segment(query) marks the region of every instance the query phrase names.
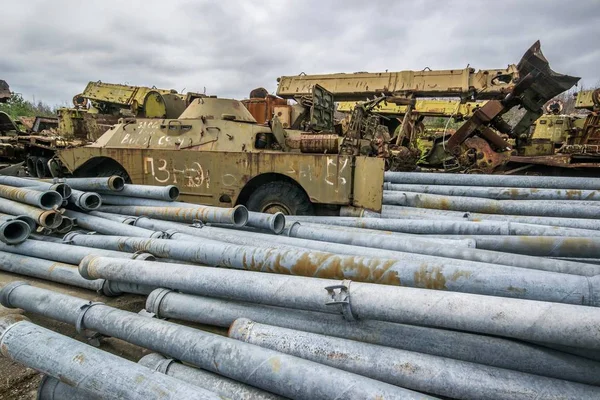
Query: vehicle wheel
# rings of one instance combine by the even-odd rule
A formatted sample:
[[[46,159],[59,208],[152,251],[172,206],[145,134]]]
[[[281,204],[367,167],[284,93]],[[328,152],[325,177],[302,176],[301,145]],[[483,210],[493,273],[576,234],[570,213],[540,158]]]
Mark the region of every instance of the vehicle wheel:
[[[300,187],[288,182],[276,181],[261,185],[251,194],[246,204],[247,208],[251,211],[270,213],[282,212],[287,215],[311,215],[313,212],[313,206],[308,197]]]
[[[37,177],[36,166],[38,157],[36,156],[28,156],[26,160],[26,167],[28,174],[32,177]]]

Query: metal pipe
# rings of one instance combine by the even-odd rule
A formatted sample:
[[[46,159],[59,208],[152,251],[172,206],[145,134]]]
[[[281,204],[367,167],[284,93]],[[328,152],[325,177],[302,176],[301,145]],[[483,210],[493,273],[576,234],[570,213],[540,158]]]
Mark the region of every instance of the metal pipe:
[[[522,188],[500,187],[457,186],[441,185],[401,184],[395,184],[388,182],[384,182],[384,190],[393,191],[416,192],[442,195],[449,196],[461,196],[487,198],[498,200],[600,200],[600,190],[555,189]]]
[[[25,215],[34,219],[36,223],[46,228],[53,229],[59,226],[62,218],[61,214],[53,210],[42,210],[35,207],[10,200],[6,199],[0,202],[0,212],[13,215]]]
[[[35,181],[31,182],[36,184],[35,185],[27,186],[21,186],[29,189],[41,191],[48,190],[56,191],[61,195],[63,199],[67,199],[71,196],[72,192],[71,187],[66,184],[61,182],[53,183],[46,182],[40,181]],[[15,186],[14,184],[10,186]]]
[[[138,217],[128,216],[117,214],[108,213],[99,211],[91,211],[86,214],[98,217],[121,223],[128,225],[135,225],[135,221],[140,218],[145,218],[143,217]]]
[[[600,297],[597,293],[600,281],[600,276],[590,277],[516,268],[507,266],[467,265],[458,266],[447,263],[427,263],[416,261],[383,259],[338,255],[331,253],[242,246],[196,238],[183,234],[175,233],[170,237],[176,240],[142,239],[125,237],[84,235],[70,232],[69,238],[74,244],[135,252],[144,251],[159,257],[176,259],[213,266],[277,273],[338,279],[356,279],[357,281],[489,295],[593,306],[600,306]]]
[[[78,265],[85,257],[91,254],[96,254],[108,257],[123,257],[127,259],[135,258],[141,256],[147,259],[147,255],[133,254],[125,252],[100,249],[79,246],[63,243],[47,242],[36,240],[26,240],[25,242],[14,245],[8,245],[0,242],[0,251],[28,256],[70,264]]]
[[[90,256],[80,263],[80,275],[89,279],[101,278],[180,290],[187,293],[269,305],[332,313],[339,313],[342,306],[347,318],[368,319],[460,330],[546,343],[553,343],[585,348],[600,349],[600,314],[596,308],[545,302],[384,285],[274,274],[267,275],[256,272],[207,267],[124,260]],[[332,292],[338,301],[332,302]]]
[[[72,190],[72,194],[70,198],[69,196],[68,202],[83,210],[90,211],[97,210],[102,204],[102,199],[98,193],[92,192],[85,192],[77,190]]]
[[[386,218],[395,218],[414,217],[420,219],[451,219],[476,221],[479,220],[498,220],[520,222],[524,223],[575,228],[600,230],[600,220],[551,217],[521,216],[517,215],[474,213],[471,212],[425,209],[410,207],[383,205],[381,217]]]
[[[418,238],[410,238],[396,237],[392,240],[384,234],[380,235],[359,234],[326,228],[320,228],[313,225],[307,226],[300,224],[292,224],[285,232],[292,237],[359,246],[384,249],[402,252],[430,255],[452,259],[468,260],[476,262],[552,272],[589,276],[594,276],[600,274],[600,269],[597,265],[549,259],[512,254],[512,250],[507,246],[500,250],[478,245],[480,241],[476,241],[476,248],[465,248],[454,246],[441,246],[434,241]],[[472,236],[461,236],[460,238],[472,238]],[[588,240],[588,238],[571,238],[576,239]],[[500,236],[500,238],[507,238],[507,236]]]
[[[0,338],[0,353],[7,358],[48,375],[61,379],[90,394],[105,399],[183,399],[221,399],[217,395],[106,352],[36,325],[28,321],[20,321],[10,325],[2,330]]]
[[[67,217],[63,215],[63,217],[60,226],[55,229],[55,232],[61,234],[65,234],[69,232],[73,229],[75,225],[75,221],[71,218]]]
[[[22,282],[9,284],[0,290],[0,303],[6,307],[19,308],[106,335],[124,340],[137,345],[172,357],[207,370],[286,397],[298,399],[338,399],[342,396],[347,399],[420,399],[429,397],[391,385],[288,355],[170,322],[149,318],[101,304],[91,304],[86,300],[31,286]],[[346,391],[340,394],[340,388]]]
[[[183,233],[187,235],[241,245],[292,250],[302,250],[309,249],[339,254],[361,256],[376,258],[401,259],[410,261],[447,263],[449,261],[441,257],[427,255],[348,245],[336,243],[294,238],[283,235],[275,235],[256,232],[202,225],[203,226],[188,226],[178,223],[167,221],[155,220],[144,217],[137,217],[134,225],[148,229]],[[478,262],[456,259],[451,262],[457,266],[461,265],[481,266]],[[129,217],[119,216],[119,220],[124,223],[129,222]],[[597,267],[591,275],[600,274],[600,267]],[[579,268],[575,271],[579,275],[584,275]],[[589,272],[585,268],[583,272]]]
[[[44,375],[38,387],[36,400],[82,400],[99,399],[95,396],[91,396],[88,392],[68,385],[53,377],[46,375]]]
[[[446,358],[403,350],[390,348],[312,333],[257,323],[244,318],[235,321],[229,329],[229,337],[266,348],[282,352],[410,389],[454,398],[476,400],[532,400],[542,398],[547,399],[597,399],[600,395],[600,388],[553,378],[544,377]]]
[[[237,206],[233,208],[207,207],[186,208],[174,207],[155,207],[133,206],[101,206],[99,211],[111,213],[139,216],[146,216],[159,219],[192,223],[198,221],[206,223],[214,223],[231,224],[240,227],[246,225],[248,218],[248,210],[243,206]]]
[[[384,204],[436,209],[487,213],[494,214],[506,214],[557,217],[590,218],[597,218],[598,212],[595,207],[591,207],[584,205],[575,205],[555,204],[533,200],[495,200],[470,197],[458,197],[406,192],[384,192],[383,199]]]
[[[250,400],[268,400],[285,399],[279,396],[208,371],[184,365],[176,360],[167,358],[157,353],[151,353],[141,358],[138,363],[146,367],[166,374],[183,381],[206,389],[231,399]]]
[[[137,237],[156,238],[164,237],[164,232],[157,231],[153,231],[138,227],[124,224],[91,215],[70,210],[66,210],[65,215],[71,218],[75,219],[76,224],[81,228],[108,235],[121,235]]]
[[[0,185],[0,197],[26,204],[45,210],[52,210],[60,207],[63,201],[62,197],[58,192],[50,190],[40,191],[26,188],[22,188],[4,185]]]
[[[100,191],[102,190],[107,191],[120,192],[124,189],[125,183],[124,179],[119,176],[116,175],[108,177],[88,178],[67,178],[63,180],[72,188],[82,191]]]
[[[16,219],[0,223],[0,241],[7,244],[16,244],[24,242],[29,236],[31,232],[30,226],[26,222],[19,220]]]
[[[160,200],[170,202],[174,201],[178,198],[180,193],[178,187],[173,185],[161,186],[148,185],[130,184],[125,184],[123,188],[116,194],[119,196]],[[106,192],[101,192],[102,196],[107,195],[115,194],[114,190]]]
[[[600,231],[546,226],[505,221],[484,221],[424,220],[388,219],[345,217],[334,217],[292,216],[288,220],[293,221],[316,223],[323,225],[329,225],[380,230],[416,234],[452,234],[497,235],[561,236],[577,236],[581,237],[594,236],[600,236]]]
[[[255,212],[248,212],[247,226],[258,228],[258,229],[270,231],[276,234],[281,234],[285,228],[286,222],[286,218],[284,214],[280,212],[274,214],[270,214]]]
[[[229,327],[236,319],[245,317],[257,322],[380,345],[518,371],[594,385],[600,385],[600,363],[523,342],[463,332],[369,320],[345,321],[342,316],[338,315],[276,307],[183,294],[166,289],[156,289],[147,298],[146,309],[160,318],[171,318],[222,327]]]
[[[28,216],[24,215],[20,215],[14,216],[15,215],[4,214],[0,213],[0,221],[5,222],[15,220],[19,220],[24,222],[28,224],[30,228],[31,231],[35,231],[37,227],[37,224],[34,219]]]
[[[596,178],[580,177],[529,176],[517,175],[499,175],[465,174],[427,173],[411,172],[385,172],[384,176],[384,180],[391,183],[406,184],[437,185],[446,185],[491,186],[529,188],[554,188],[569,189],[596,190],[600,189],[600,179]]]

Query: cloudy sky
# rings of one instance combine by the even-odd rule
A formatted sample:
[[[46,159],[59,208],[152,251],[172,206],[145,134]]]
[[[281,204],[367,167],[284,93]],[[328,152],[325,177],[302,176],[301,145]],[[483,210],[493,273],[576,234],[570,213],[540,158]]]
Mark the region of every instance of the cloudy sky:
[[[343,0],[219,0],[74,1],[62,0],[3,0],[0,30],[0,77],[27,99],[42,100],[52,105],[70,103],[72,96],[82,91],[89,80],[204,92],[224,97],[245,98],[254,87],[263,86],[274,93],[277,76],[314,73],[397,70],[430,68],[435,69],[463,68],[468,64],[476,68],[501,68],[518,61],[526,49],[537,39],[542,40],[542,49],[555,71],[582,77],[583,86],[600,85],[600,48],[597,43],[600,32],[600,1],[549,0],[537,1],[513,0],[494,1],[390,0],[385,1]]]

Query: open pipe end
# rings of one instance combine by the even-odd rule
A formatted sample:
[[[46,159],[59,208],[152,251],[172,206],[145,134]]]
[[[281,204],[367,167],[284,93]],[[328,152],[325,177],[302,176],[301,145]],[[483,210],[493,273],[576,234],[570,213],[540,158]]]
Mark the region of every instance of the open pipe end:
[[[68,199],[72,194],[72,190],[70,186],[68,184],[64,183],[56,183],[51,186],[51,190],[53,190],[57,192],[61,195],[64,200]]]
[[[276,212],[270,219],[270,230],[276,234],[281,234],[283,231],[285,227],[286,223],[286,219],[284,214],[280,212]]]
[[[47,210],[51,210],[57,208],[61,206],[63,202],[63,198],[60,193],[54,190],[45,191],[40,193],[39,200],[39,204],[41,209]]]
[[[66,217],[63,216],[61,223],[57,229],[56,227],[56,232],[61,234],[65,234],[69,232],[73,229],[74,225],[74,219]]]
[[[22,221],[28,224],[32,232],[36,230],[37,226],[37,225],[36,221],[32,218],[26,215],[18,215],[20,216],[16,216],[15,219]]]
[[[62,215],[55,211],[44,211],[39,217],[38,221],[40,225],[46,228],[51,229],[55,229],[59,227],[62,222]]]
[[[108,180],[108,187],[113,191],[121,191],[124,189],[125,185],[125,181],[121,176],[115,175],[111,176]]]
[[[283,232],[286,236],[294,237],[296,233],[296,231],[301,224],[297,221],[292,221],[292,223],[287,225],[284,229]]]
[[[44,375],[38,387],[37,398],[41,400],[48,399],[54,399],[57,397],[55,394],[57,387],[61,382],[57,379],[48,375]]]
[[[79,198],[78,205],[81,209],[88,211],[93,211],[98,209],[102,204],[102,200],[100,195],[94,192],[86,192]]]
[[[228,333],[228,337],[236,339],[242,341],[248,341],[254,322],[249,319],[245,318],[238,318],[231,324]]]
[[[30,226],[26,222],[16,219],[14,220],[8,221],[0,225],[0,241],[1,241],[7,244],[16,244],[24,242],[29,236],[31,232]]]
[[[232,218],[233,220],[233,225],[237,227],[242,227],[246,225],[248,221],[248,215],[249,217],[248,211],[246,207],[242,205],[239,205],[235,207],[234,206]]]
[[[169,199],[173,201],[177,200],[180,194],[180,191],[178,187],[174,185],[171,185],[167,186],[167,191]]]

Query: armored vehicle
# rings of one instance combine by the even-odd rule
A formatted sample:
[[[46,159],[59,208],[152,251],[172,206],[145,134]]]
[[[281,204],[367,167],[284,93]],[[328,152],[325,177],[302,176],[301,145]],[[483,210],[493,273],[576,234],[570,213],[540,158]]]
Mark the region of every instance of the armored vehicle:
[[[307,214],[311,213],[336,214],[343,205],[376,210],[381,209],[384,159],[340,153],[340,137],[330,133],[333,120],[333,104],[328,93],[316,87],[313,91],[311,112],[306,115],[302,130],[287,129],[275,118],[270,125],[260,125],[240,101],[202,96],[194,99],[177,119],[123,118],[92,144],[77,148],[61,150],[52,164],[53,175],[67,174],[79,177],[121,175],[129,182],[154,185],[178,185],[183,201],[227,207],[243,204],[253,211],[272,212],[280,211],[289,214]]]
[[[2,103],[6,102],[10,99],[11,95],[10,91],[9,86],[6,81],[2,80],[0,80],[0,103]]]

